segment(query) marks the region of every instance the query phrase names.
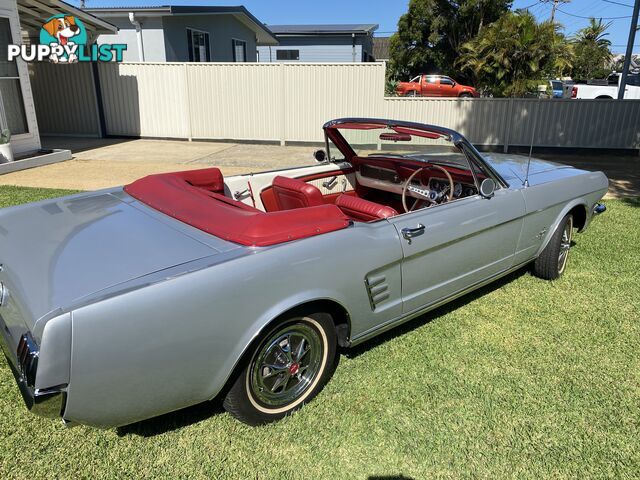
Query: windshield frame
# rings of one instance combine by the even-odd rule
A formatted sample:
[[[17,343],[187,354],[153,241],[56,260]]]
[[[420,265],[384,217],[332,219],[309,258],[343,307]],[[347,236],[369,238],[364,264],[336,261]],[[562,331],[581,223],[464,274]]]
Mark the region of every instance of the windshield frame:
[[[459,132],[443,127],[413,122],[384,119],[360,118],[342,118],[329,121],[323,127],[328,158],[332,159],[329,149],[330,142],[344,155],[344,160],[350,163],[357,154],[353,148],[341,133],[339,129],[359,129],[363,130],[376,129],[387,129],[405,131],[414,131],[416,135],[432,138],[429,135],[436,135],[451,142],[454,147],[466,158],[477,186],[479,188],[477,177],[473,163],[477,163],[490,174],[499,186],[508,188],[509,184],[498,174],[471,143]],[[425,160],[407,156],[397,156],[398,161],[406,160],[422,162],[426,164],[433,163]]]

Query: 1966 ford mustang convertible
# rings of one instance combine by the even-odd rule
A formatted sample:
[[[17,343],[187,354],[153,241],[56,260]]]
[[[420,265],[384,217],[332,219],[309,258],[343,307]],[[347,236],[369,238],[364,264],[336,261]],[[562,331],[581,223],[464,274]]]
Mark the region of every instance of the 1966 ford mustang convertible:
[[[553,281],[565,271],[574,231],[583,231],[605,206],[598,203],[608,188],[605,175],[524,157],[480,154],[461,134],[445,128],[403,121],[348,118],[324,124],[326,147],[316,153],[316,165],[225,178],[217,168],[148,176],[123,187],[82,194],[0,210],[0,325],[2,346],[27,407],[37,414],[62,418],[64,422],[109,427],[135,422],[218,397],[233,416],[252,425],[279,419],[310,401],[330,378],[337,364],[338,346],[348,348],[530,263],[536,276]]]

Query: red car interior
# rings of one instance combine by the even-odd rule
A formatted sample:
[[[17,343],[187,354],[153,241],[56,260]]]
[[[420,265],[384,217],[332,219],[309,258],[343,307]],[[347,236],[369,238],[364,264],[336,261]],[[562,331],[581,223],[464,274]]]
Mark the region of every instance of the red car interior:
[[[325,204],[322,193],[317,187],[300,180],[282,176],[278,176],[273,179],[272,186],[276,205],[278,210],[286,210],[323,205]]]
[[[216,167],[202,170],[152,175],[145,177],[125,186],[124,190],[133,197],[155,209],[194,227],[224,239],[248,246],[266,246],[309,237],[345,228],[350,224],[349,218],[335,205],[323,205],[266,213],[243,203],[224,196],[221,192],[218,180],[223,177]]]
[[[431,177],[442,178],[442,172],[430,168],[421,160],[403,159],[401,164],[396,158],[353,156],[351,160],[352,168],[308,175],[297,178],[276,176],[270,185],[259,193],[265,212],[224,195],[225,186],[222,173],[216,168],[152,175],[138,180],[124,187],[128,194],[155,209],[194,227],[222,238],[245,245],[254,246],[265,246],[308,237],[345,228],[353,221],[368,222],[396,216],[403,211],[400,195],[355,183],[353,190],[323,195],[320,189],[307,182],[360,171],[362,165],[382,167],[397,174],[393,183],[401,184],[418,168],[424,168],[420,180],[427,186]],[[447,165],[446,169],[457,183],[474,184],[474,178],[468,170]],[[252,190],[251,199],[255,202]]]
[[[337,199],[335,203],[347,216],[354,220],[366,222],[391,217],[399,213],[393,208],[357,197],[346,195],[340,195]]]

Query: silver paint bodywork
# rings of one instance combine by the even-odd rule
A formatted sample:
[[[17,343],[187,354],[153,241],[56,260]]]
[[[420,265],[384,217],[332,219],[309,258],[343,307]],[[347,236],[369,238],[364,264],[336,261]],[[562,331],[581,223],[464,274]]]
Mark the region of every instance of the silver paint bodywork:
[[[607,178],[600,172],[589,172],[534,159],[531,164],[528,188],[523,186],[523,157],[487,154],[485,158],[510,186],[497,190],[492,198],[473,197],[371,223],[356,223],[343,230],[269,247],[245,247],[219,239],[159,213],[116,188],[0,210],[0,281],[9,293],[0,308],[3,347],[13,369],[17,369],[16,346],[21,335],[29,331],[40,348],[36,385],[27,389],[14,371],[25,397],[56,391],[60,395],[52,413],[67,421],[105,427],[127,424],[211,399],[221,391],[246,349],[267,325],[292,308],[311,302],[329,302],[348,316],[348,343],[356,344],[534,260],[552,236],[560,220],[574,208],[584,209],[587,227],[594,207],[607,190]],[[424,224],[425,232],[408,243],[400,234],[401,228]],[[304,176],[306,169],[292,169],[287,175]],[[251,176],[238,176],[238,184]]]

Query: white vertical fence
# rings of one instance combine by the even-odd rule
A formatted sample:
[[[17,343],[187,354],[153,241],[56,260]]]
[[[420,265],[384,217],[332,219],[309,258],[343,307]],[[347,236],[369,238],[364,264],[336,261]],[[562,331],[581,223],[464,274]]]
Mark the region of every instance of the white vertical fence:
[[[191,63],[105,63],[98,66],[107,134],[127,136],[303,142],[323,141],[321,125],[332,118],[354,116],[402,119],[440,125],[459,131],[476,144],[506,146],[529,145],[534,127],[534,146],[640,149],[640,100],[505,99],[407,98],[384,98],[385,67],[384,63],[331,64],[271,63],[267,64]],[[80,103],[88,110],[77,115],[78,121],[64,127],[65,133],[74,128],[81,130],[96,127],[89,118],[97,118],[88,100]],[[37,101],[38,119],[52,134],[56,124],[48,110],[41,112]],[[52,80],[40,89],[44,100],[46,88],[58,89],[56,75],[51,75]],[[47,66],[52,72],[61,66]],[[91,96],[83,86],[83,96]]]

